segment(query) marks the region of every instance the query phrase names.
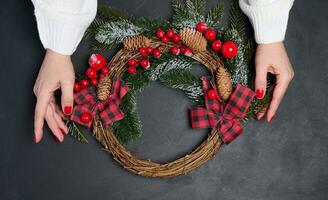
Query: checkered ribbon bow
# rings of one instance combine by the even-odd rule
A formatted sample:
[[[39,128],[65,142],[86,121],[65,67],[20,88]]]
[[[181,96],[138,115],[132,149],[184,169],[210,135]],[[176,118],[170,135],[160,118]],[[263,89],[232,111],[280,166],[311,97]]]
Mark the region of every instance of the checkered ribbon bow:
[[[205,104],[206,108],[198,107],[190,109],[191,124],[192,128],[212,128],[218,126],[219,134],[223,142],[227,144],[234,140],[238,136],[242,134],[243,128],[240,121],[244,118],[250,104],[255,95],[252,90],[239,84],[237,86],[226,105],[224,103],[220,97],[216,99],[209,99],[206,94],[209,89],[216,88],[213,80],[209,81],[209,77],[202,77],[203,91],[204,89]]]
[[[117,78],[113,81],[112,91],[108,98],[103,101],[99,101],[96,95],[95,88],[91,87],[85,88],[78,92],[74,94],[74,99],[77,104],[74,108],[70,119],[82,125],[90,127],[92,123],[92,120],[86,123],[81,121],[80,117],[82,113],[87,113],[94,117],[98,111],[102,121],[107,125],[120,120],[124,118],[124,114],[119,107],[121,100],[125,95],[128,91],[128,87],[124,83],[121,77]]]

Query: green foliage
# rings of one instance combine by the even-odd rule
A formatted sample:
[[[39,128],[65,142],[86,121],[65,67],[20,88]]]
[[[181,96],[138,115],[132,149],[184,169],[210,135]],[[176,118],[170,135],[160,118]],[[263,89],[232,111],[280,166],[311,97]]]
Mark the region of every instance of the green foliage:
[[[91,24],[86,31],[84,36],[85,38],[89,38],[94,37],[97,32],[99,28],[100,27],[106,24],[106,21],[101,19],[95,19]]]
[[[181,4],[178,0],[173,0],[172,2],[172,6],[175,12],[173,16],[172,24],[176,29],[180,29],[186,27],[191,28],[195,28],[197,23],[205,20],[204,14],[205,10],[205,4],[206,4],[205,0],[186,0],[185,5]]]
[[[78,140],[79,141],[83,143],[88,143],[87,137],[85,132],[80,129],[83,127],[81,127],[73,121],[72,121],[68,119],[65,121],[67,121],[66,125],[68,128],[68,134],[72,136]]]
[[[159,18],[152,18],[142,17],[134,20],[134,24],[141,29],[141,34],[146,36],[149,37],[153,37],[157,30],[158,29],[160,29],[167,30],[172,28],[169,22]]]
[[[223,4],[219,4],[215,6],[215,7],[210,10],[207,16],[206,23],[208,28],[211,28],[218,29],[218,26],[223,16],[224,6]]]
[[[239,6],[238,0],[233,0],[232,6],[231,6],[229,14],[229,19],[228,28],[231,29],[237,30],[237,31],[240,36],[244,36],[245,35],[246,25],[246,18],[245,16],[241,10]]]
[[[126,11],[116,8],[109,6],[103,5],[99,5],[98,8],[98,12],[103,19],[107,21],[111,21],[128,20],[133,20],[133,17],[129,15]]]

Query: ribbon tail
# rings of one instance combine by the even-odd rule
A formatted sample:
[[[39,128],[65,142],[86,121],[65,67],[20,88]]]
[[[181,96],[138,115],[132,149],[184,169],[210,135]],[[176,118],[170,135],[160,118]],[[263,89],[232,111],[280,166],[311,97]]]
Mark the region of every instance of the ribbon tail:
[[[100,116],[104,124],[108,125],[120,120],[122,120],[124,118],[124,114],[121,109],[120,109],[118,104],[110,104],[106,109],[100,112]]]
[[[243,133],[243,128],[239,121],[234,123],[235,124],[230,124],[230,122],[224,120],[219,124],[221,124],[219,128],[218,126],[219,134],[219,135],[221,139],[225,144],[229,144],[231,142],[236,138]]]
[[[210,128],[215,127],[218,121],[217,116],[213,111],[200,107],[197,107],[193,109],[190,109],[191,127],[194,128]]]

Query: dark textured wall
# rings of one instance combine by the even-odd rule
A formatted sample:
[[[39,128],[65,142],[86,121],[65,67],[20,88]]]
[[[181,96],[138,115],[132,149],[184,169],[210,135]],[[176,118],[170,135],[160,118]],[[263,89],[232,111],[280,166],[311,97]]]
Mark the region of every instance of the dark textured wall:
[[[328,122],[327,110],[328,66],[328,50],[327,46],[328,24],[328,2],[324,0],[309,1],[303,0],[296,0],[290,16],[289,25],[286,37],[286,44],[296,75],[281,106],[276,119],[271,125],[261,122],[252,121],[245,128],[245,133],[234,142],[221,150],[214,159],[195,171],[186,175],[166,180],[143,178],[124,171],[110,156],[101,150],[101,146],[89,135],[89,144],[82,144],[67,136],[63,144],[56,144],[47,128],[41,144],[33,144],[33,119],[35,100],[32,89],[44,52],[38,38],[31,1],[10,0],[2,3],[0,10],[1,65],[0,70],[1,90],[0,134],[0,200],[7,200],[64,200],[143,199],[179,199],[212,200],[216,199],[233,200],[306,200],[328,200],[328,133],[325,127]],[[155,83],[140,94],[138,107],[144,124],[144,136],[128,148],[139,155],[157,161],[164,161],[176,158],[195,148],[206,135],[207,130],[189,130],[187,110],[190,102],[178,91],[169,89]],[[131,13],[140,16],[160,16],[168,19],[172,13],[168,0],[142,0],[126,1],[110,0],[110,4],[127,10]],[[88,42],[84,40],[73,57],[74,63],[78,72],[82,72],[85,68],[87,58],[90,53]],[[214,6],[218,0],[208,0],[208,7]]]

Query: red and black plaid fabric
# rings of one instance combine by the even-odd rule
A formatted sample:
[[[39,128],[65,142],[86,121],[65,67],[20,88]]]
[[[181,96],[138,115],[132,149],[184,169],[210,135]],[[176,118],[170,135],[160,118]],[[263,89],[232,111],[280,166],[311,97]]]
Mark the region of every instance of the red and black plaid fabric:
[[[81,113],[89,113],[93,118],[98,111],[102,120],[106,125],[111,124],[116,121],[123,120],[124,114],[119,107],[121,100],[125,95],[128,91],[128,87],[124,83],[124,82],[120,76],[113,81],[112,91],[108,98],[103,101],[99,101],[96,95],[95,88],[91,86],[87,88],[85,88],[78,92],[74,94],[74,99],[77,104],[74,108],[72,114],[70,118],[71,120],[83,125],[90,127],[92,123],[92,121],[88,123],[83,123],[80,119]]]
[[[192,128],[212,128],[217,126],[219,131],[220,136],[223,142],[227,144],[234,140],[238,136],[243,132],[243,128],[240,122],[245,116],[249,106],[255,95],[252,90],[239,84],[237,86],[226,105],[224,103],[220,97],[216,99],[209,99],[206,94],[208,90],[216,87],[213,80],[209,81],[209,77],[202,77],[203,88],[204,92],[205,104],[206,108],[198,107],[190,109],[191,124]]]

